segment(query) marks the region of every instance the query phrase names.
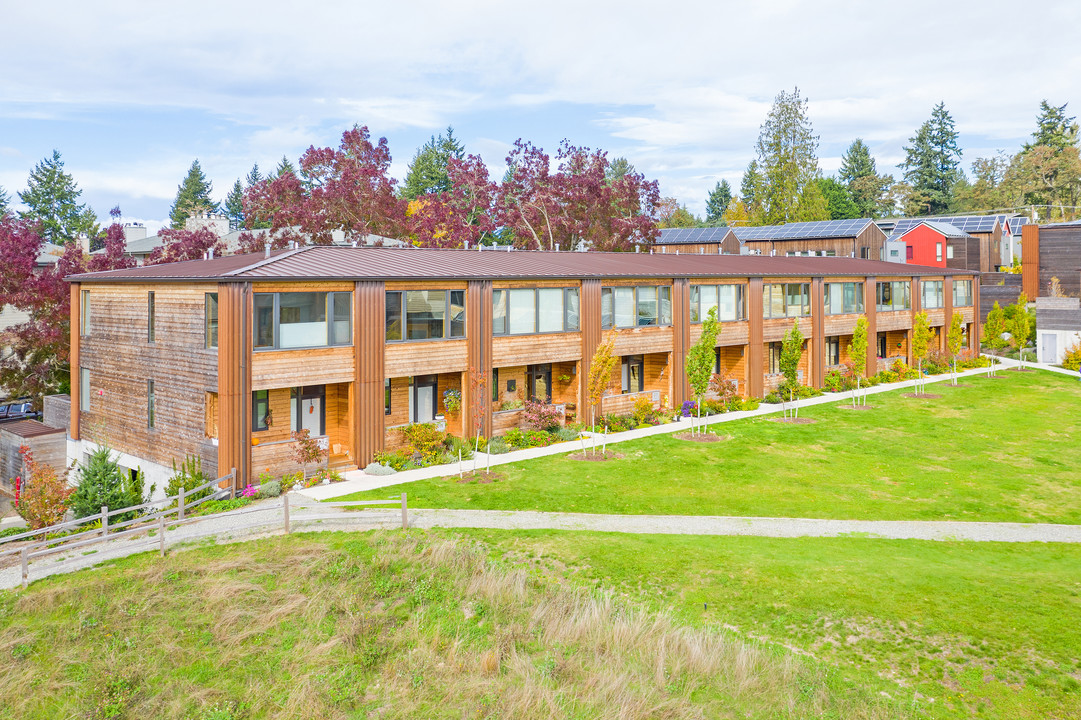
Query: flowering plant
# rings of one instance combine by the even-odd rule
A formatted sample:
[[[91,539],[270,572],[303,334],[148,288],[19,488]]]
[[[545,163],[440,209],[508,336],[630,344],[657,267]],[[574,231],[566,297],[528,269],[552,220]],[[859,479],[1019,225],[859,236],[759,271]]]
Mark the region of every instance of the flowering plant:
[[[249,482],[242,492],[242,496],[246,498],[254,498],[257,494],[256,490]]]
[[[443,394],[443,399],[445,408],[448,413],[454,414],[460,411],[462,399],[461,398],[461,391],[454,389],[448,389]]]

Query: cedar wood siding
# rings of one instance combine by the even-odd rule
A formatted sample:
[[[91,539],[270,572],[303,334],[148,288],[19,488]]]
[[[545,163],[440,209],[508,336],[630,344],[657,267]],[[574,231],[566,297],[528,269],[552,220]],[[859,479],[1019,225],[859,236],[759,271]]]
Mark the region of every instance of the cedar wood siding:
[[[217,390],[217,350],[205,348],[204,319],[205,293],[217,291],[217,283],[174,285],[131,283],[73,283],[71,316],[72,438],[110,444],[112,449],[167,467],[189,455],[200,457],[207,473],[214,472],[218,465],[217,453],[206,436],[206,392]],[[90,373],[90,411],[80,411],[80,366]],[[88,291],[90,319],[89,335],[80,337],[81,291]],[[148,292],[155,293],[155,341],[148,341]],[[149,427],[148,381],[154,381],[155,412],[154,427]]]
[[[355,369],[352,416],[354,455],[360,468],[367,466],[373,459],[376,452],[383,450],[384,444],[386,417],[384,413],[385,341],[385,284],[381,282],[355,282],[353,308],[354,321],[353,326]]]
[[[219,283],[218,288],[219,337],[218,342],[218,429],[219,433],[218,466],[221,475],[235,468],[237,472],[233,486],[237,491],[250,476],[251,440],[251,334],[252,291],[250,283]]]
[[[1081,294],[1081,224],[1073,225],[1032,227],[1037,238],[1035,257],[1038,263],[1038,273],[1031,281],[1031,287],[1026,285],[1025,290],[1031,302],[1037,297],[1050,295],[1049,289],[1052,278],[1057,277],[1066,296],[1075,297]],[[1023,252],[1027,260],[1027,235],[1023,240]],[[1023,229],[1025,233],[1031,226],[1026,225]]]
[[[1032,302],[1039,295],[1041,274],[1040,227],[1036,225],[1026,224],[1022,229],[1022,290]]]

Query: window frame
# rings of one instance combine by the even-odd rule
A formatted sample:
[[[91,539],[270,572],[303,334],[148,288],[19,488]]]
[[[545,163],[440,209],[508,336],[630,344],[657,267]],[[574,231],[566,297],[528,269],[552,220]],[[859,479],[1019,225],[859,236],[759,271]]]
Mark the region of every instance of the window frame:
[[[972,290],[973,280],[957,280],[955,279],[952,284],[953,307],[973,307],[973,294]],[[959,302],[958,293],[958,289],[963,286],[967,288],[966,292],[966,296],[963,301]]]
[[[944,280],[921,280],[920,284],[921,298],[921,310],[940,309],[944,307]],[[934,293],[936,304],[930,304],[928,301],[928,292],[929,288]]]
[[[219,320],[219,313],[218,292],[206,292],[204,299],[204,340],[205,348],[210,349],[218,347]],[[213,310],[211,319],[211,302],[213,302]]]
[[[252,346],[253,352],[304,350],[320,348],[347,347],[353,344],[353,333],[354,327],[352,291],[315,291],[297,290],[281,292],[254,293],[252,303]],[[326,327],[324,344],[283,347],[281,343],[281,296],[291,294],[323,294],[324,323]],[[348,341],[340,341],[335,337],[334,322],[335,299],[339,295],[349,295],[349,301],[345,304],[349,309],[348,336]],[[272,342],[268,345],[258,343],[258,334],[260,327],[257,315],[259,304],[258,299],[271,297],[270,316]]]
[[[560,287],[504,288],[493,289],[492,302],[492,335],[497,337],[531,335],[547,335],[580,331],[581,304],[579,287],[574,286],[564,286]],[[533,292],[533,330],[526,332],[512,332],[510,326],[512,292],[531,291]],[[540,330],[541,312],[541,291],[552,291],[555,290],[562,291],[562,328],[557,330]],[[574,297],[574,311],[572,314],[571,301]],[[572,315],[575,319],[572,325],[571,319]]]
[[[703,284],[691,285],[689,291],[689,316],[691,324],[701,324],[704,320],[709,311],[703,312],[702,307],[702,293],[701,288],[714,288],[716,292],[718,310],[717,315],[718,322],[741,322],[746,320],[745,305],[745,284],[737,283],[711,284]],[[735,288],[735,318],[722,317],[721,312],[722,303],[721,298],[722,293],[721,288]]]
[[[804,317],[810,317],[812,313],[810,298],[810,283],[763,283],[763,319],[794,319]],[[791,314],[789,300],[791,286],[799,286],[799,296],[801,300],[801,313],[796,315]],[[778,315],[773,314],[771,308],[772,304],[771,297],[774,292],[774,288],[780,288],[780,298],[782,305],[782,313]]]
[[[147,296],[147,342],[152,344],[156,342],[155,337],[155,291],[148,291]]]
[[[767,374],[772,376],[782,374],[781,367],[781,358],[783,350],[783,343],[779,342],[771,342],[767,344]]]
[[[840,352],[841,348],[840,340],[840,336],[827,336],[825,340],[826,362],[826,367],[835,367],[841,365],[841,356]]]
[[[252,391],[252,431],[257,432],[269,430],[270,426],[269,420],[271,420],[269,398],[269,389]],[[264,412],[260,414],[260,408],[264,408]]]
[[[384,378],[384,413],[386,417],[392,414],[392,383],[390,378]]]
[[[89,337],[91,333],[91,318],[90,291],[84,288],[80,292],[80,337]]]
[[[911,285],[909,281],[877,281],[875,302],[876,312],[890,312],[907,311],[911,310]],[[890,301],[890,305],[884,305],[882,301],[884,287],[889,287]],[[895,299],[897,289],[892,286],[900,286],[902,290],[901,294],[903,306],[898,306]]]
[[[824,315],[861,314],[865,312],[865,302],[864,298],[865,286],[864,282],[854,281],[845,281],[841,282],[825,282],[823,290],[823,299]],[[831,296],[834,285],[841,294],[841,311],[835,313],[832,309]],[[845,300],[847,286],[854,286],[855,309],[849,310]]]
[[[90,388],[90,369],[81,365],[79,369],[80,377],[80,393],[79,402],[80,412],[90,412],[90,399],[91,395]]]
[[[431,342],[450,340],[460,340],[467,337],[468,329],[468,318],[466,293],[465,289],[439,288],[432,289],[386,290],[384,297],[384,343]],[[415,338],[408,338],[408,328],[407,297],[410,292],[444,292],[443,334],[437,337]],[[451,307],[458,305],[452,301],[459,292],[461,299],[461,310],[460,317],[461,335],[452,334],[457,323]],[[397,311],[398,330],[397,337],[390,337],[388,323],[393,308]],[[392,296],[396,297],[397,301],[392,303]]]
[[[603,330],[616,329],[628,329],[642,327],[667,327],[673,325],[672,308],[672,294],[671,285],[620,285],[601,287],[601,326]],[[639,288],[654,289],[656,292],[656,321],[652,323],[642,323],[639,305]],[[631,290],[631,311],[629,316],[633,321],[629,324],[622,324],[616,321],[620,314],[617,299],[620,295],[625,295],[626,290]],[[611,307],[606,320],[606,303]],[[647,320],[651,316],[645,316]]]
[[[156,394],[155,381],[152,379],[147,379],[147,428],[151,430],[155,429],[156,411]]]

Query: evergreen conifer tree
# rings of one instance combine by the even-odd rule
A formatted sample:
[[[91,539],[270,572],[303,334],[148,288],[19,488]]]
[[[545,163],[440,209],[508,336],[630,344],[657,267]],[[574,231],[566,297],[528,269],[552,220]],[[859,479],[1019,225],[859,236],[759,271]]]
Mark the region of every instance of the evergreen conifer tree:
[[[243,201],[244,189],[240,179],[237,179],[225,200],[223,209],[230,222],[230,226],[234,228],[241,227],[244,222]]]
[[[286,174],[290,174],[297,175],[296,169],[292,162],[284,155],[276,168],[275,173],[275,177],[281,177]]]
[[[2,186],[0,186],[0,218],[10,210],[10,198],[9,196]]]
[[[47,242],[65,244],[81,233],[96,237],[99,229],[94,212],[86,205],[78,202],[82,193],[70,174],[64,172],[64,164],[58,151],[54,150],[51,156],[46,158],[36,165],[29,177],[26,190],[18,193],[27,210],[18,212],[21,218],[39,222],[41,226],[40,236]]]
[[[962,152],[957,143],[958,135],[951,115],[941,102],[933,109],[931,118],[923,123],[915,135],[909,139],[910,145],[905,147],[906,159],[901,165],[904,170],[904,177],[913,190],[913,201],[910,210],[919,215],[936,215],[949,210],[954,196],[954,188],[963,176],[960,166]]]
[[[206,212],[210,213],[219,211],[219,204],[210,197],[213,190],[212,182],[208,180],[202,170],[197,158],[192,164],[185,179],[178,187],[178,192],[170,211],[171,226],[175,229],[183,229],[187,219],[201,212]]]
[[[731,188],[727,180],[722,180],[716,184],[715,188],[709,193],[706,205],[706,224],[714,226],[723,226],[725,223],[723,216],[725,211],[733,199]]]
[[[802,98],[797,87],[791,94],[782,91],[777,97],[761,129],[756,146],[757,160],[762,176],[761,190],[756,193],[756,201],[764,210],[766,223],[774,224],[799,220],[826,219],[825,203],[818,202],[814,192],[803,198],[804,190],[820,176],[816,153],[819,139],[813,132],[807,113],[807,100]]]
[[[418,150],[411,162],[401,189],[401,197],[412,200],[423,195],[447,192],[452,188],[448,175],[447,166],[451,158],[460,159],[464,158],[464,146],[453,136],[453,127],[448,127],[445,135],[434,136]]]

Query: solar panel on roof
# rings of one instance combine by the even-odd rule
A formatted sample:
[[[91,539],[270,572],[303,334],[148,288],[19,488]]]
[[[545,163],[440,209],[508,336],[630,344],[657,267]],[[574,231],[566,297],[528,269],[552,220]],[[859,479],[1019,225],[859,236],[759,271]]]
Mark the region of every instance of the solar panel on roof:
[[[906,232],[922,222],[937,222],[952,225],[965,233],[989,233],[993,231],[996,223],[1000,223],[1000,216],[996,215],[987,216],[961,216],[905,218],[897,221],[893,230],[894,235]]]
[[[741,241],[752,240],[820,238],[831,237],[848,237],[855,236],[865,228],[871,221],[867,219],[847,219],[843,220],[799,222],[773,226],[749,227],[737,227],[732,229]]]

